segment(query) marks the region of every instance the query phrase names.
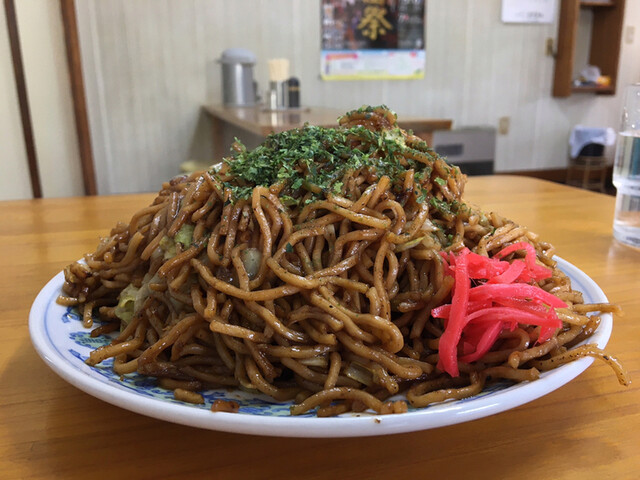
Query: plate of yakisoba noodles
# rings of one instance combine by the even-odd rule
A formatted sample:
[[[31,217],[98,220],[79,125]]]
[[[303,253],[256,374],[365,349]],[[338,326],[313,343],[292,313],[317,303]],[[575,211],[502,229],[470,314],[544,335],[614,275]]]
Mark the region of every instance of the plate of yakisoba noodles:
[[[628,379],[616,359],[603,351],[612,330],[612,314],[618,310],[586,274],[554,255],[554,248],[525,227],[465,202],[462,195],[466,177],[432,150],[423,140],[397,126],[395,114],[383,106],[357,109],[340,118],[335,128],[309,126],[272,135],[250,152],[239,141],[219,166],[166,182],[151,205],[133,214],[130,222],[117,224],[92,253],[65,268],[45,286],[34,302],[29,321],[31,338],[38,352],[53,370],[77,387],[105,401],[145,415],[192,426],[233,432],[283,436],[332,437],[389,434],[450,425],[505,411],[553,391],[583,372],[596,357],[610,365],[623,385]]]

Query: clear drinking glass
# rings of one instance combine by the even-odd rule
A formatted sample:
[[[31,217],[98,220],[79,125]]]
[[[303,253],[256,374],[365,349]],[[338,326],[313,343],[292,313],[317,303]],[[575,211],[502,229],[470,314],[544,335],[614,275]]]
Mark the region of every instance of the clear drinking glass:
[[[617,190],[614,222],[613,229],[614,237],[621,242],[640,249],[640,83],[627,86],[620,131],[618,135],[613,174],[613,182]]]

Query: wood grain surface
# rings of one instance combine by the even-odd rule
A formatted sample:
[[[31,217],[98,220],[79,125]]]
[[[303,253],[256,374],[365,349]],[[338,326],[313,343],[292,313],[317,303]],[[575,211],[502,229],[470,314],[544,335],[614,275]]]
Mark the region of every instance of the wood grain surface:
[[[410,434],[349,439],[297,439],[260,437],[216,432],[181,426],[135,414],[99,401],[63,381],[45,365],[31,346],[26,322],[31,303],[44,284],[67,264],[91,250],[116,221],[128,221],[133,212],[151,201],[152,195],[116,196],[0,202],[0,262],[3,272],[0,281],[0,478],[341,478],[360,478],[623,479],[637,478],[640,461],[640,390],[635,382],[628,388],[621,387],[610,369],[598,362],[575,380],[547,396],[510,411],[468,423]],[[497,176],[472,178],[466,188],[466,199],[526,225],[557,246],[557,253],[595,279],[612,301],[621,304],[626,314],[616,319],[608,350],[619,357],[637,382],[640,374],[640,252],[615,243],[611,234],[614,198],[530,178]]]
[[[224,145],[224,130],[229,126],[237,127],[244,133],[248,132],[263,138],[272,133],[278,133],[308,124],[326,127],[337,127],[338,118],[346,113],[340,109],[324,107],[305,107],[298,109],[282,110],[278,111],[266,110],[261,106],[251,107],[237,107],[218,105],[210,105],[203,108],[211,116],[214,140],[214,159],[220,159],[228,155],[230,145]],[[451,119],[422,118],[418,117],[401,116],[397,119],[399,126],[406,130],[413,130],[418,136],[430,135],[435,130],[450,130],[453,123]],[[426,138],[429,144],[431,138]]]
[[[228,123],[260,136],[264,137],[272,133],[277,133],[294,128],[300,127],[306,123],[327,127],[336,127],[338,117],[346,114],[341,109],[322,107],[305,107],[298,109],[275,111],[265,110],[262,106],[252,107],[236,107],[216,105],[204,107],[207,113]],[[436,119],[412,117],[398,117],[398,123],[401,128],[418,131],[449,130],[452,125],[452,119]]]

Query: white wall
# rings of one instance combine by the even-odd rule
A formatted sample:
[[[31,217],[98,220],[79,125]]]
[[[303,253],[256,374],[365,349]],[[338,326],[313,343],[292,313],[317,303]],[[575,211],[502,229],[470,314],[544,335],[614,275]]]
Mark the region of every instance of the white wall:
[[[40,170],[43,197],[58,197],[84,194],[77,139],[75,128],[62,21],[59,2],[50,0],[24,0],[16,2],[16,9],[34,137],[35,146]]]
[[[0,200],[19,199],[30,198],[32,194],[31,190],[26,153],[21,124],[18,100],[14,76],[4,8],[0,8]]]
[[[545,38],[556,37],[557,25],[508,25],[500,23],[500,0],[427,0],[427,70],[424,80],[324,82],[319,78],[320,12],[318,0],[139,0],[135,2],[87,0],[77,3],[91,126],[100,193],[148,190],[156,190],[163,180],[177,173],[179,163],[192,158],[207,160],[209,142],[206,120],[199,109],[205,102],[221,102],[220,70],[215,61],[223,50],[232,46],[253,49],[260,61],[256,68],[256,78],[264,90],[267,80],[266,59],[273,57],[289,57],[293,73],[301,79],[303,103],[349,109],[365,104],[385,103],[402,115],[452,118],[455,125],[497,125],[499,117],[510,116],[511,130],[497,139],[496,166],[497,171],[558,168],[566,166],[568,133],[574,124],[617,127],[623,87],[616,96],[575,95],[567,99],[551,98],[554,59],[545,55]],[[640,80],[640,38],[629,44],[623,44],[618,87]],[[636,37],[640,36],[640,0],[627,0],[626,24],[636,25]]]
[[[25,78],[32,124],[33,136],[38,163],[43,197],[55,197],[84,194],[74,119],[61,16],[59,2],[51,0],[23,0],[15,2]],[[4,7],[0,8],[0,200],[27,198],[32,196],[16,88],[9,45]]]

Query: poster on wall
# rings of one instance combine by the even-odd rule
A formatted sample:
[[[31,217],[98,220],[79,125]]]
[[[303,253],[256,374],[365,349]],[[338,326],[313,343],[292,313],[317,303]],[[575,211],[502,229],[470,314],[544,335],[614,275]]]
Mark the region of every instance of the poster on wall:
[[[325,80],[399,79],[418,79],[424,77],[425,65],[425,0],[321,0],[321,46],[321,77]]]

